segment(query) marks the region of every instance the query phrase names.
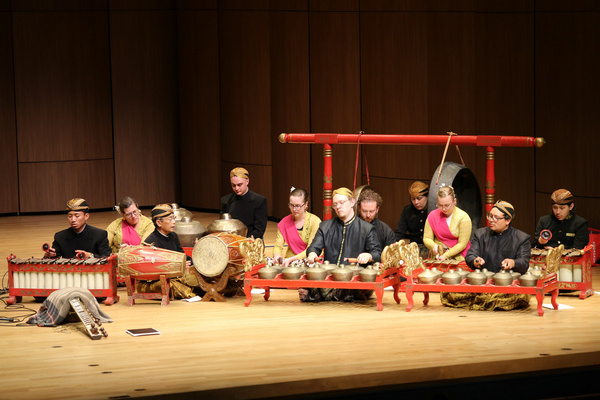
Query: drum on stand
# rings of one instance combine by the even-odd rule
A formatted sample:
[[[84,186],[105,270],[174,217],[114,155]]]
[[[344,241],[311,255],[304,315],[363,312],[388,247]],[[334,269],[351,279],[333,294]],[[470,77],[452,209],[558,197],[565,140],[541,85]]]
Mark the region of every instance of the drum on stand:
[[[183,253],[158,248],[151,246],[138,245],[122,247],[118,254],[118,271],[121,276],[133,276],[138,279],[143,279],[154,280],[159,279],[160,275],[164,275],[169,278],[173,278],[182,276],[185,270],[186,260],[186,255]]]
[[[239,250],[240,243],[250,241],[250,239],[232,233],[221,232],[210,234],[201,238],[194,246],[192,253],[192,258],[195,269],[202,275],[209,278],[216,277],[222,274],[228,266],[233,266],[237,272],[243,271],[243,257]]]
[[[470,169],[460,164],[453,162],[444,162],[442,166],[442,171],[437,185],[436,182],[440,166],[436,169],[431,180],[428,199],[428,213],[437,209],[437,194],[441,186],[452,186],[455,192],[457,202],[457,206],[468,214],[472,222],[472,232],[480,227],[483,207],[481,193],[477,179]]]

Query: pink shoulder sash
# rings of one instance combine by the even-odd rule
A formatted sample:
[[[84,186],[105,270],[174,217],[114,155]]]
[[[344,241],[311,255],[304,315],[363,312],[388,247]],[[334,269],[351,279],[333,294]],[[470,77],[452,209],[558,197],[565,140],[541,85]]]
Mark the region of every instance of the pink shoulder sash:
[[[285,241],[289,247],[295,254],[299,254],[307,248],[307,244],[302,239],[295,225],[292,215],[290,214],[282,219],[278,224],[278,227]]]
[[[436,209],[429,214],[428,219],[429,224],[435,236],[445,245],[449,248],[454,247],[458,242],[458,237],[454,236],[450,230],[445,216],[443,214],[440,209]],[[465,249],[460,252],[465,257],[470,246],[470,243],[468,243]]]
[[[122,224],[123,242],[124,244],[135,245],[139,245],[141,242],[141,238],[132,226],[124,220],[123,220]]]

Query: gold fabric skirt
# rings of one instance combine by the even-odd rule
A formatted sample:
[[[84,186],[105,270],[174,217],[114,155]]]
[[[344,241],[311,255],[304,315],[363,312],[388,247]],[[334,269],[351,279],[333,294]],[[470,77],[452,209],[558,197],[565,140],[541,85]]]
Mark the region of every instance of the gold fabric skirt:
[[[442,304],[449,307],[469,309],[470,310],[502,310],[506,311],[527,308],[529,305],[531,295],[525,294],[486,293],[451,293],[441,292],[440,297]]]

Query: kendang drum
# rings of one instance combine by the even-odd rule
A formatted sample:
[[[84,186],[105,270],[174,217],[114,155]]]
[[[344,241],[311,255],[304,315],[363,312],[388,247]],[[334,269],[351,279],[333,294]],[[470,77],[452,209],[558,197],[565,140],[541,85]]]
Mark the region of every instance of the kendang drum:
[[[120,275],[125,276],[133,276],[138,279],[157,280],[161,274],[168,278],[173,278],[182,276],[184,272],[186,263],[186,255],[183,253],[157,248],[153,246],[146,246],[141,245],[122,247],[118,254],[118,270]]]
[[[243,257],[239,251],[239,247],[241,243],[250,241],[250,239],[231,233],[219,232],[221,233],[212,233],[201,238],[194,246],[192,254],[193,263],[196,270],[202,275],[208,277],[215,277],[222,274],[228,266],[235,266],[236,273],[243,270]]]

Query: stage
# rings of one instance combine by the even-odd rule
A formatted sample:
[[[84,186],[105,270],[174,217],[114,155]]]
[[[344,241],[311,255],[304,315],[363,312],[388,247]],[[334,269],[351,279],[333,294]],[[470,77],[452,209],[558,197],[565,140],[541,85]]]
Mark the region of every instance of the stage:
[[[431,294],[429,306],[422,305],[423,294],[416,293],[413,311],[406,312],[406,297],[400,293],[401,303],[396,305],[391,291],[384,293],[383,311],[377,311],[375,298],[363,303],[300,303],[296,291],[275,289],[267,302],[257,293],[248,308],[244,306],[245,297],[230,298],[224,303],[188,303],[176,300],[162,308],[159,301],[137,300],[136,305],[128,308],[125,288],[119,288],[120,303],[101,307],[115,322],[104,325],[109,337],[91,341],[80,322],[49,328],[2,323],[0,347],[3,361],[0,395],[1,399],[113,399],[136,398],[186,399],[191,398],[214,399],[366,397],[459,399],[478,398],[594,398],[600,395],[600,385],[594,380],[600,370],[600,295],[580,300],[577,292],[560,295],[557,302],[573,309],[545,309],[544,316],[538,316],[533,298],[527,310],[504,312],[464,311],[441,306],[438,294]],[[22,258],[42,256],[41,245],[51,240],[54,232],[68,227],[65,215],[3,216],[0,237],[1,273],[7,272],[6,258],[11,252]],[[113,212],[92,213],[89,224],[104,228],[118,215]],[[162,335],[138,337],[127,335],[126,328],[156,328]],[[276,224],[270,221],[265,241],[268,246],[274,243]],[[197,219],[207,225],[218,215],[194,212]],[[27,311],[2,308],[1,317],[24,315]],[[26,296],[20,305],[35,310],[41,305]],[[594,288],[600,289],[600,271],[594,266]]]

